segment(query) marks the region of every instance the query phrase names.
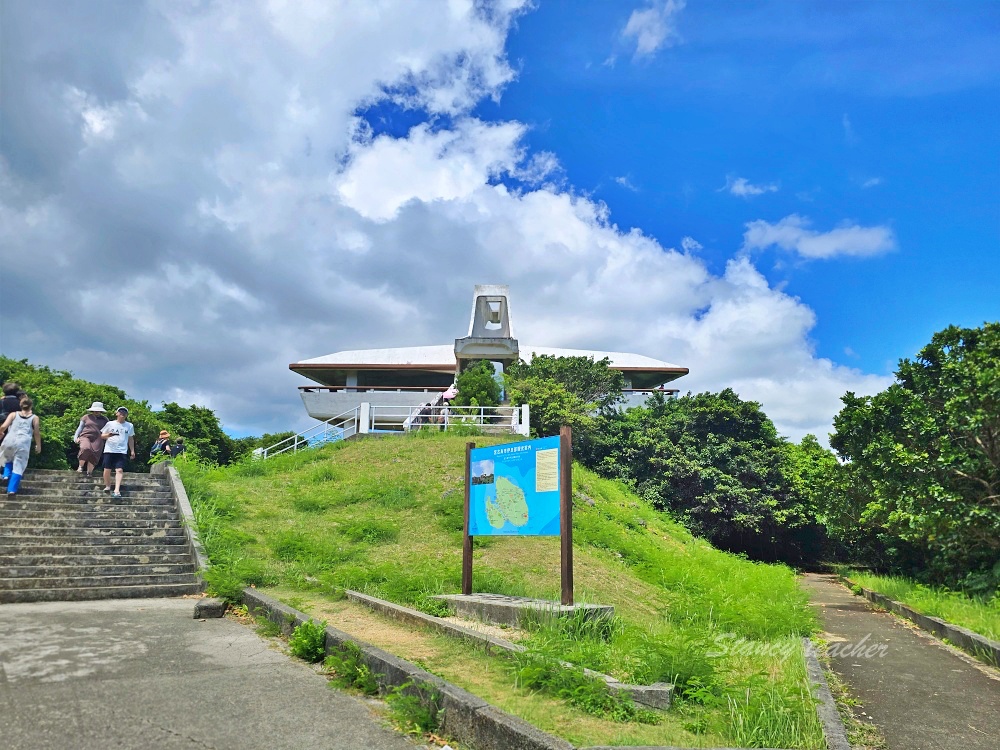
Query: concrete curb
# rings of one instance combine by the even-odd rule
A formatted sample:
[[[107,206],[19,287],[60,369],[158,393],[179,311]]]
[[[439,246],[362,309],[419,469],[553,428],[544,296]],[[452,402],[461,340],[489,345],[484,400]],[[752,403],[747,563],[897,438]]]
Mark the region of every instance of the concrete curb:
[[[326,653],[349,643],[358,648],[363,660],[377,680],[381,694],[409,682],[413,691],[429,703],[441,714],[441,729],[443,734],[479,750],[577,750],[571,743],[546,733],[519,718],[506,713],[474,695],[402,659],[353,637],[331,626],[326,626]],[[252,588],[243,590],[243,603],[251,614],[268,619],[279,627],[284,635],[288,635],[298,626],[312,618]],[[829,750],[851,750],[827,684],[811,643],[806,648],[810,679],[820,686],[819,697],[822,705],[833,706],[833,721],[840,726],[843,744],[834,744],[826,722],[820,713]],[[350,591],[355,602],[359,596],[389,607],[382,611],[389,616],[409,622],[411,614],[428,617],[423,613]],[[589,746],[578,750],[689,750],[673,746]],[[705,748],[702,750],[743,750],[739,748]],[[459,629],[477,635],[482,635],[464,628]]]
[[[165,475],[168,479],[171,491],[181,515],[189,547],[196,560],[197,568],[196,574],[204,590],[204,574],[210,566],[210,562],[198,535],[197,526],[192,507],[179,474],[169,461],[165,461],[152,465],[150,475]]]
[[[940,639],[945,639],[991,666],[1000,667],[1000,642],[992,640],[960,626],[954,625],[936,617],[925,615],[900,602],[891,599],[879,593],[860,586],[845,576],[839,576],[840,580],[849,588],[857,587],[865,598],[882,608],[911,621],[923,630]]]
[[[480,750],[574,750],[572,745],[490,705],[481,699],[404,660],[329,626],[326,630],[326,648],[328,652],[350,642],[360,650],[363,660],[377,680],[381,693],[409,682],[415,692],[441,714],[441,729],[445,734]],[[310,617],[248,587],[243,593],[243,602],[251,613],[268,619],[280,627],[286,635]]]
[[[523,653],[525,648],[517,644],[442,620],[422,612],[350,590],[345,590],[347,598],[382,614],[398,620],[434,629],[452,636],[482,645],[489,651],[499,650],[515,653]],[[657,710],[667,710],[671,703],[674,687],[666,683],[656,683],[652,685],[635,685],[623,683],[605,674],[584,668],[584,673],[589,677],[604,681],[613,693],[627,695],[636,703]],[[564,666],[573,667],[573,665],[563,662]]]
[[[806,660],[808,678],[815,687],[815,691],[818,702],[816,708],[817,714],[822,726],[828,750],[852,750],[848,740],[846,730],[831,692],[822,667],[817,657],[815,644],[808,638],[803,638],[803,644]]]

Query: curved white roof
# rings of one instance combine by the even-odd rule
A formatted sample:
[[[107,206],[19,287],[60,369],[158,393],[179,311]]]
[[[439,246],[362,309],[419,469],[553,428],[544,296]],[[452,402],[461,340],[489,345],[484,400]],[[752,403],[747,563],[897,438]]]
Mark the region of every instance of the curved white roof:
[[[455,366],[454,344],[443,345],[356,350],[346,350],[315,358],[300,361],[294,365],[311,365],[350,366],[354,367],[403,365],[414,366]],[[529,363],[534,354],[558,357],[585,356],[599,360],[607,357],[615,368],[669,369],[686,370],[681,366],[642,355],[632,353],[574,349],[519,344],[520,357]]]

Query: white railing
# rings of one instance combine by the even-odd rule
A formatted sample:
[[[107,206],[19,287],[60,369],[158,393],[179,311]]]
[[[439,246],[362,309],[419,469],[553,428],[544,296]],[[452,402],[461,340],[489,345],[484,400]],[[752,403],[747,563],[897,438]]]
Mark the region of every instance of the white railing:
[[[322,422],[266,448],[260,448],[254,451],[255,456],[265,459],[269,457],[290,451],[295,452],[299,450],[349,438],[359,431],[359,418],[360,406],[328,420]]]
[[[476,406],[427,405],[413,407],[400,407],[406,415],[403,425],[403,430],[429,429],[446,430],[459,426],[473,426],[485,432],[528,434],[528,406],[515,406],[482,407]],[[399,411],[394,416],[398,419]]]
[[[385,406],[363,403],[356,407],[266,448],[257,448],[253,456],[264,459],[283,453],[317,446],[346,439],[358,434],[395,432],[400,433],[424,428],[446,430],[461,426],[473,426],[485,433],[509,433],[527,435],[529,430],[529,405],[492,407],[464,406]]]

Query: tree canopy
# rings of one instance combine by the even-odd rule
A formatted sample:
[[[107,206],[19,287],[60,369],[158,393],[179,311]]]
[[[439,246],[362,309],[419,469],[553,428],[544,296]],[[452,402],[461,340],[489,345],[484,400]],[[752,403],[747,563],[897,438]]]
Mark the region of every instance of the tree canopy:
[[[602,416],[598,436],[584,460],[604,475],[625,480],[654,505],[683,521],[689,528],[727,550],[745,552],[756,559],[798,561],[824,536],[815,518],[814,499],[800,488],[808,480],[809,466],[823,449],[813,437],[805,448],[789,447],[756,402],[742,400],[730,388],[718,393],[704,393],[668,399],[657,393],[645,406]]]
[[[129,408],[129,420],[134,425],[137,459],[129,470],[143,470],[149,449],[162,429],[167,429],[173,437],[184,436],[189,454],[220,464],[230,463],[244,453],[244,441],[235,441],[224,433],[216,416],[210,409],[193,405],[184,408],[175,403],[164,404],[162,410],[153,410],[147,402],[129,398],[123,389],[111,385],[94,383],[74,377],[72,373],[31,364],[26,360],[15,360],[0,355],[0,380],[18,382],[35,402],[35,413],[39,416],[43,450],[40,456],[32,456],[30,465],[39,468],[66,468],[76,465],[77,447],[72,438],[80,419],[95,400],[105,404],[109,418],[118,406]]]
[[[900,360],[894,385],[874,396],[844,395],[844,406],[834,421],[836,432],[830,443],[851,465],[854,479],[866,497],[860,522],[878,528],[886,538],[900,542],[889,551],[895,564],[926,570],[934,580],[987,590],[1000,584],[1000,349],[1000,323],[988,323],[978,328],[950,327],[935,334],[913,360]]]
[[[480,360],[469,363],[456,379],[457,393],[454,404],[460,406],[481,406],[486,407],[495,406],[500,403],[501,387],[497,380],[492,362],[485,360]]]
[[[512,403],[529,404],[530,426],[534,435],[549,435],[558,433],[560,426],[567,425],[573,428],[575,446],[582,446],[591,436],[597,415],[611,410],[621,399],[625,381],[621,371],[611,368],[609,358],[598,360],[587,356],[557,357],[546,355],[534,355],[529,365],[521,360],[512,364],[505,373],[506,390]]]

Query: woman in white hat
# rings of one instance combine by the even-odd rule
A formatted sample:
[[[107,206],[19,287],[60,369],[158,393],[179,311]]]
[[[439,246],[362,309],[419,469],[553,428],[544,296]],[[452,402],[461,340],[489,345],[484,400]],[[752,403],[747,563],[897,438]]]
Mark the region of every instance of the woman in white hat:
[[[103,402],[95,401],[81,419],[73,439],[79,446],[79,466],[76,472],[83,473],[86,466],[86,475],[91,476],[95,467],[101,460],[104,447],[104,441],[101,436],[104,427],[109,421],[105,414]]]

